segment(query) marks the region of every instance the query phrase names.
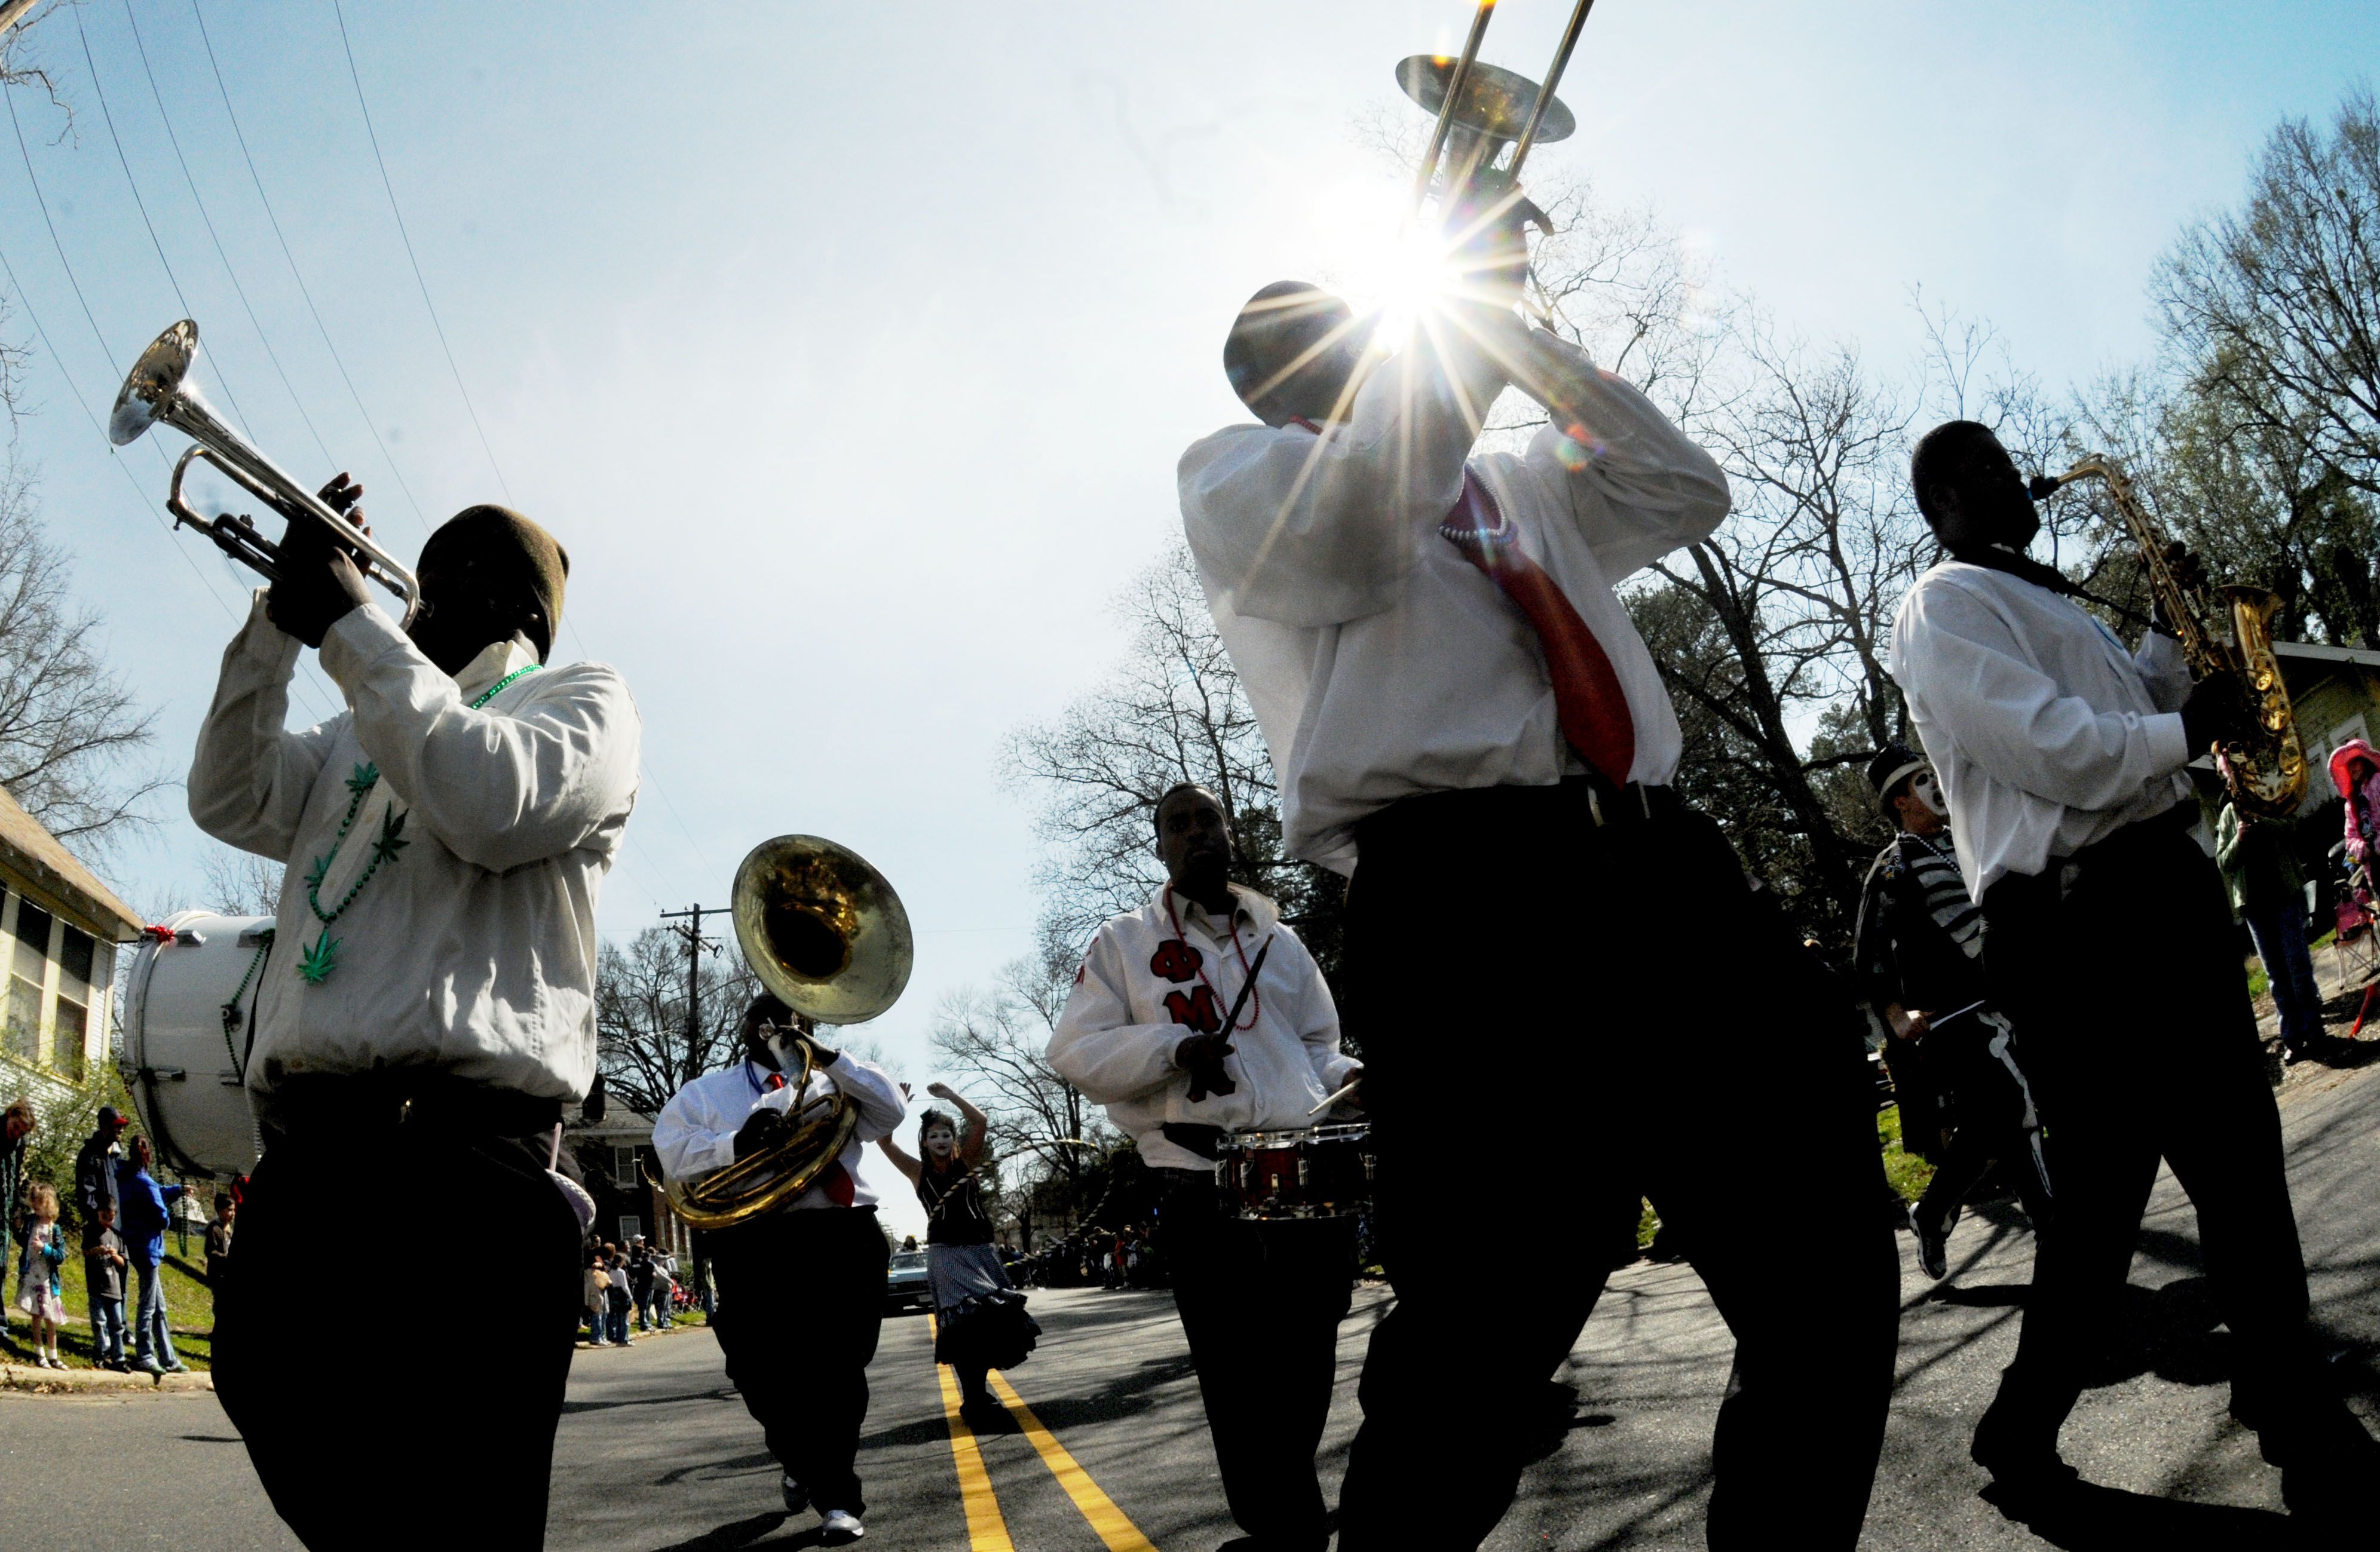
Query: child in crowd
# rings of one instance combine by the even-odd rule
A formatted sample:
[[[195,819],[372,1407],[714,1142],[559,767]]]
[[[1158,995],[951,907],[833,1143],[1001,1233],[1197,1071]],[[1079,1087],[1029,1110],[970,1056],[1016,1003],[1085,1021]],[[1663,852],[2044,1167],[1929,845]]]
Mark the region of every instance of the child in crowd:
[[[31,1220],[22,1234],[23,1251],[18,1270],[18,1307],[30,1316],[37,1367],[65,1369],[57,1350],[58,1331],[67,1315],[59,1272],[66,1254],[64,1236],[58,1223],[60,1209],[55,1191],[48,1183],[36,1182],[29,1187],[26,1196]]]
[[[583,1279],[583,1290],[589,1322],[590,1346],[606,1346],[606,1335],[609,1326],[609,1307],[608,1295],[611,1280],[604,1255],[599,1252],[594,1255]]]
[[[96,1210],[93,1230],[85,1238],[86,1283],[97,1367],[128,1373],[130,1366],[126,1349],[127,1330],[125,1309],[126,1273],[128,1263],[121,1236],[115,1229],[115,1208],[103,1203]]]

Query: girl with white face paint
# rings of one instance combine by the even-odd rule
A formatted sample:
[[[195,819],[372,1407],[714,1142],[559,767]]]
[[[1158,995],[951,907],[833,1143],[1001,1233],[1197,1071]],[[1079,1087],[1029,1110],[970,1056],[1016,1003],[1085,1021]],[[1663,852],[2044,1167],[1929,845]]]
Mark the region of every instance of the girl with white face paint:
[[[931,1108],[918,1121],[918,1156],[912,1156],[887,1136],[878,1146],[912,1183],[929,1216],[927,1259],[936,1322],[936,1359],[956,1368],[963,1398],[962,1414],[972,1426],[998,1425],[1006,1413],[987,1388],[988,1371],[1014,1367],[1032,1350],[1039,1328],[1025,1309],[1026,1297],[1012,1287],[1001,1261],[977,1169],[982,1161],[989,1122],[985,1114],[945,1083],[929,1084],[928,1093],[954,1106],[961,1120]]]

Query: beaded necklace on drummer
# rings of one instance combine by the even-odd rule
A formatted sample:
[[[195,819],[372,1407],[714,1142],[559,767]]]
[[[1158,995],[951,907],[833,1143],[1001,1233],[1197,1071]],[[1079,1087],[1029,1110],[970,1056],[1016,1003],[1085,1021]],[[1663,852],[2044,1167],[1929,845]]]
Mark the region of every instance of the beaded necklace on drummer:
[[[305,877],[308,904],[320,925],[315,943],[307,948],[297,968],[308,985],[321,985],[337,968],[336,953],[344,940],[330,937],[327,928],[346,912],[383,865],[395,861],[400,851],[412,843],[401,837],[407,814],[392,808],[385,812],[380,835],[372,843],[371,858],[336,905],[325,911],[318,893],[366,800],[381,778],[375,763],[360,762],[346,782],[352,795],[329,853],[314,860]],[[469,703],[469,709],[480,710],[503,690],[542,665],[532,662],[504,676]]]
[[[1249,978],[1250,965],[1237,930],[1237,908],[1236,902],[1229,918],[1232,942],[1244,972],[1244,987]],[[1236,1033],[1254,1029],[1261,1016],[1261,991],[1259,987],[1251,992],[1251,1005],[1246,1024],[1234,1024],[1230,1032]],[[1173,902],[1173,887],[1169,883],[1164,895],[1170,926],[1175,939],[1186,941]],[[1219,1008],[1229,1006],[1204,969],[1203,955],[1196,972],[1199,980],[1215,1000]]]

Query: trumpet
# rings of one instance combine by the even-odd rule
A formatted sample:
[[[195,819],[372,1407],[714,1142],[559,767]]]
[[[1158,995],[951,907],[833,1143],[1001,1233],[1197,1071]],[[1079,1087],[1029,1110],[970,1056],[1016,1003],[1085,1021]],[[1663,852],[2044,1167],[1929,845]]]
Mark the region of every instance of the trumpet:
[[[740,947],[759,980],[797,1014],[803,1026],[790,1037],[772,1035],[770,1043],[795,1098],[786,1134],[779,1142],[694,1181],[656,1181],[681,1219],[697,1231],[735,1227],[801,1194],[847,1146],[857,1126],[857,1108],[835,1091],[804,1099],[816,1062],[808,1025],[813,1021],[846,1025],[874,1018],[892,1006],[905,988],[914,962],[914,938],[903,904],[882,874],[851,850],[813,835],[783,835],[760,843],[738,866],[731,910]]]
[[[183,482],[192,463],[203,459],[293,523],[309,520],[327,526],[337,542],[354,553],[368,578],[395,593],[405,605],[399,626],[410,625],[419,608],[419,586],[415,575],[341,515],[276,465],[212,409],[191,377],[200,341],[196,322],[185,319],[161,333],[135,362],[116,397],[108,423],[109,441],[117,447],[130,444],[157,424],[168,425],[193,439],[173,467],[166,503],[177,529],[186,524],[200,530],[228,555],[272,581],[279,580],[279,546],[262,537],[246,515],[202,517],[183,497]]]

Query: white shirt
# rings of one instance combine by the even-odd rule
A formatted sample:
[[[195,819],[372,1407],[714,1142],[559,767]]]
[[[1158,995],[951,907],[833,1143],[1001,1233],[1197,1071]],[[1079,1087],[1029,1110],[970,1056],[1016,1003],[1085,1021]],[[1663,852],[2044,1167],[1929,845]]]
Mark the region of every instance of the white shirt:
[[[1308,951],[1279,917],[1278,905],[1261,893],[1232,886],[1238,908],[1225,923],[1179,894],[1161,888],[1148,906],[1108,920],[1095,935],[1047,1049],[1050,1064],[1135,1139],[1144,1161],[1153,1167],[1211,1170],[1213,1163],[1165,1139],[1160,1128],[1169,1122],[1245,1131],[1299,1130],[1324,1119],[1307,1113],[1360,1071],[1363,1063],[1341,1052],[1339,1021],[1332,997]],[[1183,1022],[1206,996],[1217,1028],[1245,982],[1242,955],[1252,964],[1269,934],[1273,939],[1222,1065],[1237,1091],[1190,1100],[1190,1073],[1173,1063],[1175,1048],[1196,1030]]]
[[[685,1183],[735,1162],[735,1135],[755,1112],[765,1108],[790,1112],[796,1097],[789,1083],[773,1088],[768,1085],[777,1074],[749,1060],[691,1081],[666,1104],[655,1122],[652,1142],[665,1178],[674,1182]],[[845,1052],[828,1067],[813,1072],[800,1097],[807,1101],[838,1091],[856,1102],[857,1128],[837,1159],[853,1182],[853,1207],[874,1206],[880,1198],[863,1181],[859,1167],[863,1145],[893,1134],[905,1119],[907,1103],[896,1082],[881,1069]],[[778,1210],[805,1210],[840,1206],[820,1184],[814,1184]]]
[[[1236,424],[1191,445],[1177,474],[1187,538],[1218,629],[1247,691],[1281,783],[1285,848],[1293,855],[1350,873],[1356,821],[1403,796],[1438,790],[1553,783],[1585,769],[1563,736],[1542,648],[1525,614],[1437,529],[1460,495],[1466,458],[1518,531],[1518,543],[1560,586],[1613,662],[1635,726],[1634,782],[1666,784],[1677,765],[1682,738],[1664,685],[1612,586],[1670,551],[1710,535],[1729,510],[1722,471],[1632,385],[1592,368],[1577,351],[1539,333],[1538,346],[1585,368],[1585,413],[1597,444],[1574,472],[1557,455],[1580,455],[1549,426],[1521,455],[1470,455],[1474,435],[1461,404],[1487,405],[1502,382],[1471,365],[1460,394],[1440,373],[1384,365],[1359,391],[1349,421],[1322,430]]]
[[[586,1094],[595,1065],[596,903],[601,884],[619,849],[637,790],[641,727],[625,681],[609,666],[585,661],[526,673],[478,711],[468,702],[535,656],[521,639],[491,647],[455,678],[439,670],[372,604],[357,607],[330,628],[319,657],[351,709],[301,733],[285,730],[288,686],[302,645],[269,621],[260,588],[250,618],[227,649],[188,781],[190,813],[201,831],[231,845],[287,863],[270,958],[261,974],[248,1083],[261,1097],[287,1077],[416,1064],[526,1095],[575,1100]],[[318,894],[329,910],[365,867],[391,810],[403,816],[402,849],[378,870],[326,930],[309,905],[306,873],[331,851],[353,794],[349,779],[369,761],[380,774]],[[337,942],[334,970],[318,985],[302,979],[299,962],[325,932]]]
[[[2137,653],[2128,650],[2107,627],[2064,595],[2003,572],[1947,559],[1918,578],[1896,612],[1888,667],[1907,696],[1917,731],[1940,776],[1963,875],[1976,902],[2005,874],[2039,875],[2051,858],[2067,856],[2128,824],[2157,815],[2191,794],[2184,768],[2191,756],[2177,710],[2192,682],[2178,642],[2152,631]]]

